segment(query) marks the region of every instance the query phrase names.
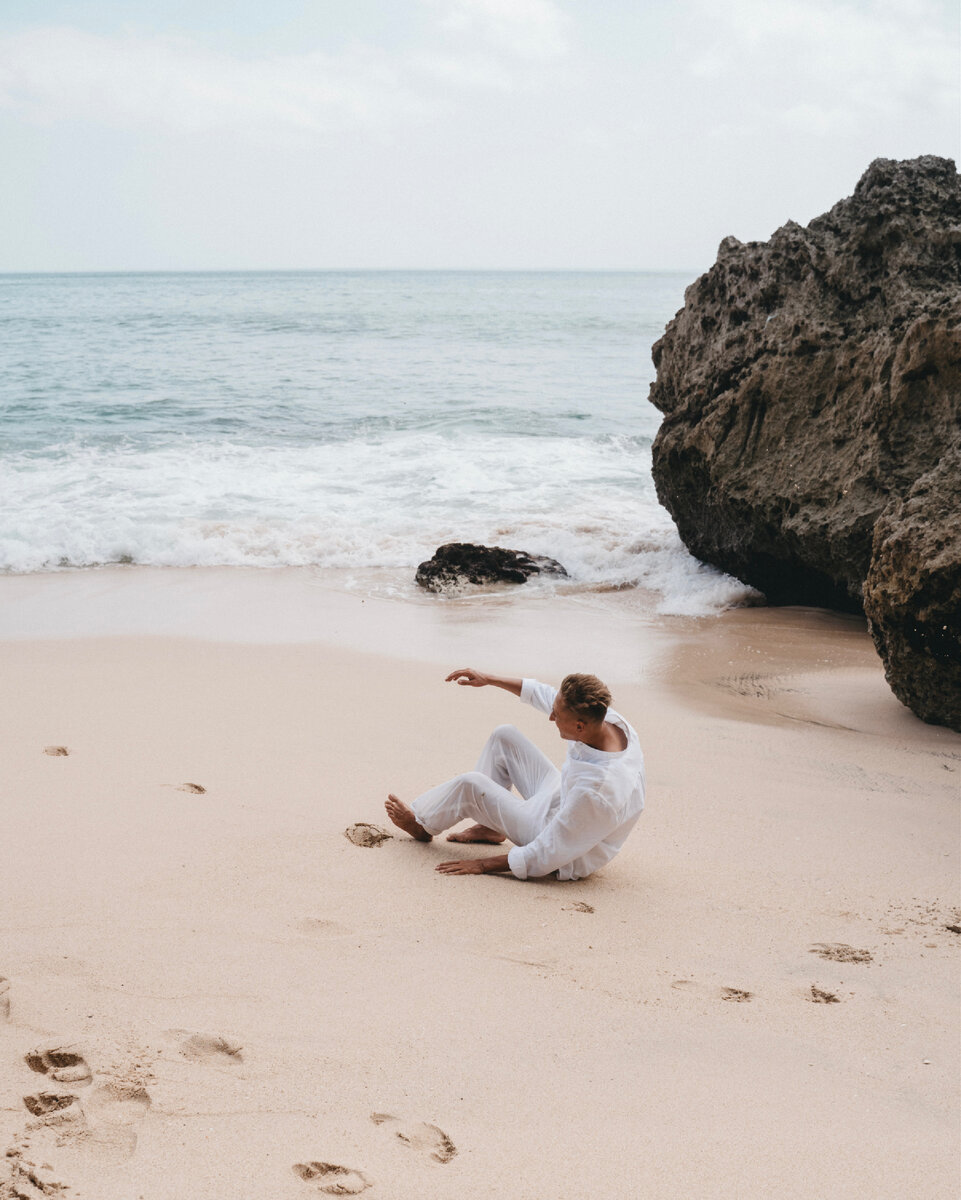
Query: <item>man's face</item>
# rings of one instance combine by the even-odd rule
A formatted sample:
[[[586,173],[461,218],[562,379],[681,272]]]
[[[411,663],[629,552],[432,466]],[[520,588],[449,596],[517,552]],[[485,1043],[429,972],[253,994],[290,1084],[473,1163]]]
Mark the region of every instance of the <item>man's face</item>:
[[[556,724],[560,737],[565,740],[578,740],[585,727],[584,722],[579,719],[566,708],[558,695],[555,699],[549,719]]]

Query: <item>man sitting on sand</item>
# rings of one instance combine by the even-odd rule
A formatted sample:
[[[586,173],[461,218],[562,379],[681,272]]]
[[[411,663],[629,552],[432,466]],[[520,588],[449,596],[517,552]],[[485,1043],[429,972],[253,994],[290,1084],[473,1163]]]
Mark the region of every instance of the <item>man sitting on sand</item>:
[[[593,675],[573,674],[564,678],[559,690],[530,679],[501,678],[466,668],[453,671],[445,680],[472,687],[497,686],[548,714],[562,739],[571,743],[562,771],[512,725],[499,726],[488,739],[475,771],[460,775],[420,795],[409,807],[391,793],[385,806],[392,823],[424,843],[468,817],[477,823],[464,831],[448,835],[447,841],[498,844],[508,839],[515,845],[507,854],[442,863],[435,869],[444,874],[478,874],[510,871],[519,879],[544,876],[556,871],[559,879],[574,880],[588,876],[613,858],[636,823],[644,805],[644,760],[635,730],[609,706],[611,697],[605,685]]]

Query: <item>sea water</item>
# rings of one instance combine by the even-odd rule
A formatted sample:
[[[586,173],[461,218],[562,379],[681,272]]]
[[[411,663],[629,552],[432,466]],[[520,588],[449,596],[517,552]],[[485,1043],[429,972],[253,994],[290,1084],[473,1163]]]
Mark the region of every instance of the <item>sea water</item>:
[[[411,590],[413,569],[445,541],[477,541],[548,555],[564,563],[570,579],[538,586],[584,590],[641,588],[661,613],[707,614],[744,600],[748,589],[690,558],[654,492],[650,449],[661,417],[646,398],[654,374],[650,349],[682,302],[689,275],[677,273],[503,272],[418,272],[402,271],[0,275],[0,571],[10,573],[88,569],[108,564],[338,568],[387,593]]]

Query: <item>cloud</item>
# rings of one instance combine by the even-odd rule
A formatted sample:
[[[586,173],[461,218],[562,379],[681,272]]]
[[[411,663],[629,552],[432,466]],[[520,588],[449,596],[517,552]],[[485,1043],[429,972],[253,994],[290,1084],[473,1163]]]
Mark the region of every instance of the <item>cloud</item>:
[[[724,5],[702,2],[700,27],[706,43],[694,57],[689,70],[707,86],[737,86],[755,107],[755,125],[819,135],[859,133],[882,121],[896,120],[902,115],[958,105],[956,46],[945,35],[945,9],[929,0],[873,0],[869,3],[837,0],[728,0]]]
[[[333,123],[372,124],[402,113],[419,112],[424,104],[384,55],[358,49],[339,57],[316,53],[243,59],[210,51],[186,39],[157,36],[100,36],[69,28],[42,28],[0,38],[0,105],[35,121],[49,124],[62,118],[96,121],[123,128],[148,126],[190,131],[248,124],[289,126],[300,129],[321,129]]]
[[[429,5],[442,11],[441,28],[456,34],[482,40],[495,49],[522,59],[541,61],[563,56],[568,50],[566,31],[569,19],[548,0],[425,0]]]
[[[425,118],[448,107],[452,97],[478,89],[525,90],[538,85],[536,67],[566,52],[561,14],[546,0],[422,0],[435,11],[435,22],[423,45],[400,53],[356,43],[336,54],[316,52],[245,57],[217,52],[184,37],[127,33],[104,36],[69,27],[39,27],[0,37],[0,107],[36,123],[49,124],[66,119],[101,123],[112,127],[191,131],[234,129],[254,133],[280,128],[312,132],[355,127],[390,127],[408,118]]]

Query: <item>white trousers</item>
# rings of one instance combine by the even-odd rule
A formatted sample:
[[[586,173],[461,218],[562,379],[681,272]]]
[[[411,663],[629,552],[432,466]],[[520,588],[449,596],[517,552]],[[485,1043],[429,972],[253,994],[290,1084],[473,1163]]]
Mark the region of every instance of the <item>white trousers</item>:
[[[561,773],[541,751],[514,726],[502,725],[494,730],[482,751],[475,771],[462,774],[425,792],[414,801],[411,807],[419,823],[428,833],[437,834],[467,818],[500,832],[516,845],[525,845],[534,840],[545,826],[552,803],[560,791]],[[510,790],[512,786],[519,792],[519,797]]]

